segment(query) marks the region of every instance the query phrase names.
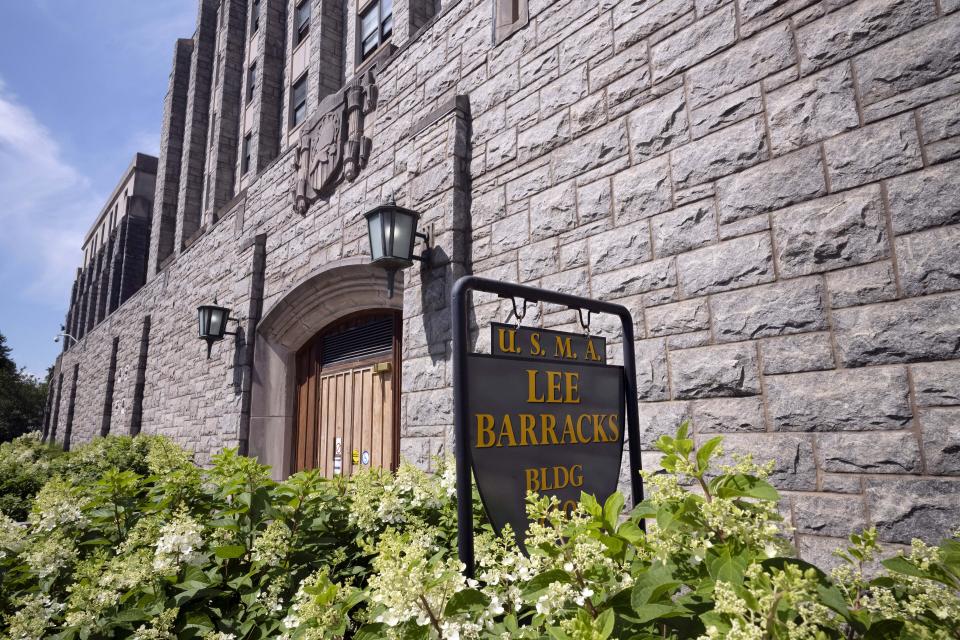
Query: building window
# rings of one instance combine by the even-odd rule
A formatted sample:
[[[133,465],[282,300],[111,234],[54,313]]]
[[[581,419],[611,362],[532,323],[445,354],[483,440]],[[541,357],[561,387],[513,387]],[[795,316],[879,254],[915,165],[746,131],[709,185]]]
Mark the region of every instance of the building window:
[[[215,111],[211,113],[210,125],[208,133],[208,148],[213,148],[214,137],[213,132],[216,125],[217,119],[217,115]]]
[[[298,45],[306,38],[309,33],[310,28],[311,8],[311,0],[303,0],[300,4],[296,6],[295,13],[295,35],[294,46]]]
[[[248,67],[246,100],[248,104],[253,100],[255,91],[256,81],[256,61]]]
[[[242,174],[246,174],[249,170],[250,167],[251,151],[250,151],[252,134],[248,133],[244,138],[243,143],[243,153],[241,171]]]
[[[393,0],[375,0],[360,16],[360,46],[361,60],[365,60],[377,50],[392,34],[393,21],[392,8]]]
[[[259,27],[260,13],[260,0],[254,0],[251,7],[251,36],[256,33]]]
[[[305,75],[293,85],[291,96],[291,127],[297,127],[305,118],[307,110],[307,75]]]
[[[527,24],[529,20],[528,0],[494,0],[494,40],[497,45]]]

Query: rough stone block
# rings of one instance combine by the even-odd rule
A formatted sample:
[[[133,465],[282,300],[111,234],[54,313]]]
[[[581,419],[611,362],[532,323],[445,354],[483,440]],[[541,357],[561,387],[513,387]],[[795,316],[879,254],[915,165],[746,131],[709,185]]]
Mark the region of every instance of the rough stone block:
[[[831,307],[836,309],[892,300],[897,298],[896,282],[891,261],[887,260],[827,273],[827,284],[830,294]]]
[[[859,94],[864,105],[869,105],[899,93],[904,92],[956,73],[960,72],[960,14],[955,14],[933,22],[891,41],[865,52],[854,58],[854,66],[859,86]]]
[[[960,95],[954,95],[924,107],[919,112],[922,138],[925,144],[954,137],[960,136]]]
[[[888,181],[888,199],[894,233],[898,235],[937,226],[960,223],[960,180],[955,179],[960,173],[960,159],[946,164],[936,166],[917,172],[898,177]]]
[[[945,78],[887,98],[866,106],[863,110],[864,120],[868,124],[908,110],[928,104],[946,96],[956,94],[960,89],[960,75],[953,75]]]
[[[912,113],[878,122],[826,141],[824,146],[832,190],[846,189],[921,168],[922,162],[915,121]]]
[[[657,339],[640,340],[635,343],[635,351],[637,374],[638,399],[642,402],[660,401],[669,399],[668,386],[668,376],[666,341],[661,338]]]
[[[644,222],[638,222],[593,236],[589,240],[589,257],[592,274],[598,274],[634,265],[649,260],[651,256],[648,225]]]
[[[956,358],[960,341],[960,294],[946,294],[931,297],[912,299],[834,311],[833,320],[838,357],[844,366],[860,366],[875,364]]]
[[[559,252],[556,240],[552,238],[542,241],[529,244],[522,250],[518,252],[518,271],[521,282],[527,282],[558,271],[558,256]],[[406,375],[406,369],[403,374]]]
[[[528,243],[529,237],[528,224],[529,224],[527,212],[525,210],[520,213],[506,217],[493,223],[491,233],[493,242],[500,251],[506,251],[524,246]]]
[[[694,7],[694,0],[674,0],[666,2],[659,2],[651,6],[649,2],[640,2],[618,3],[614,5],[612,13],[615,27],[615,37],[618,48],[627,47],[644,40],[687,14],[692,14]]]
[[[700,107],[722,96],[746,86],[796,63],[795,50],[789,24],[781,23],[773,27],[739,43],[728,50],[713,57],[692,69],[687,74],[691,103],[691,107]]]
[[[816,470],[811,439],[804,436],[780,434],[757,434],[738,433],[724,435],[724,456],[721,457],[720,462],[733,463],[733,453],[744,455],[750,454],[756,463],[763,464],[770,460],[774,461],[774,468],[769,478],[772,484],[782,490],[803,491],[813,491],[816,487]]]
[[[650,219],[655,254],[659,257],[669,256],[698,248],[716,241],[716,231],[715,208],[712,200],[706,200],[687,205],[654,217]]]
[[[667,347],[668,351],[693,348],[709,345],[713,342],[711,332],[708,330],[699,331],[679,334],[674,334],[667,336]]]
[[[667,210],[671,207],[671,183],[669,173],[669,157],[664,156],[639,164],[613,176],[613,194],[616,222],[619,225],[632,221],[643,219]]]
[[[821,494],[799,494],[792,496],[793,516],[793,527],[800,533],[845,537],[854,531],[860,531],[867,526],[863,499],[859,497],[843,496],[833,496]]]
[[[839,194],[800,204],[773,214],[773,232],[777,249],[776,257],[781,277],[792,277],[875,261],[888,255],[889,247],[886,236],[886,224],[880,190],[876,185],[858,190]]]
[[[927,473],[941,475],[960,475],[960,408],[956,407],[926,409],[920,413],[920,422],[922,429],[922,439]]]
[[[766,377],[766,393],[769,419],[775,431],[855,431],[904,429],[911,421],[913,416],[908,397],[907,371],[902,367],[879,368],[791,374]]]
[[[659,82],[680,71],[686,69],[720,51],[734,42],[735,38],[736,21],[734,7],[730,5],[703,18],[652,47],[651,52],[651,68],[654,82]]]
[[[694,138],[699,138],[710,133],[760,113],[763,109],[759,82],[741,90],[720,98],[697,109],[691,111],[690,118],[691,132]]]
[[[593,277],[591,281],[593,294],[603,299],[616,299],[639,294],[676,285],[676,270],[673,259],[669,258],[646,263]]]
[[[721,225],[761,214],[824,195],[826,188],[819,147],[812,146],[805,149],[790,153],[717,181],[716,189]]]
[[[772,281],[774,277],[772,258],[772,247],[767,233],[738,238],[679,255],[677,259],[677,269],[683,292],[688,296],[692,296],[746,287]]]
[[[573,228],[577,223],[576,196],[576,188],[575,183],[571,181],[549,189],[531,198],[530,207],[530,237],[534,240],[546,239]]]
[[[719,238],[722,240],[727,240],[764,231],[770,229],[770,219],[769,215],[760,214],[760,215],[726,224],[721,224],[718,229]]]
[[[771,144],[774,155],[779,155],[855,128],[859,125],[854,89],[849,65],[839,65],[812,76],[790,84],[768,94],[766,102],[769,120]]]
[[[801,73],[806,74],[814,70],[844,59],[897,36],[911,31],[936,18],[936,8],[932,0],[867,0],[852,3],[797,30],[797,40],[800,57]]]
[[[759,432],[765,431],[762,400],[758,397],[749,397],[745,398],[728,398],[693,401],[693,422],[699,434],[712,433]]]
[[[834,368],[834,358],[829,333],[822,332],[773,338],[762,341],[761,346],[763,373],[767,375],[828,370]]]
[[[893,480],[871,479],[866,481],[866,492],[871,519],[878,530],[881,540],[909,544],[914,536],[935,545],[953,532],[960,517],[960,482],[945,480],[923,479],[901,479]]]
[[[649,333],[653,336],[660,336],[706,330],[709,326],[709,309],[705,297],[660,306],[645,310],[645,314]]]
[[[911,366],[916,404],[920,406],[933,406],[960,405],[960,359],[942,362],[924,363]]]
[[[904,294],[908,296],[918,296],[960,289],[960,226],[941,227],[897,238],[895,243],[897,258],[897,265]]]
[[[452,424],[452,396],[446,388],[419,392],[411,392],[404,395],[404,402],[406,421],[408,427],[440,425],[447,425]]]
[[[642,161],[664,153],[686,143],[689,139],[687,117],[683,88],[679,88],[635,110],[628,118],[631,144],[635,161]]]
[[[677,149],[672,155],[673,179],[677,188],[688,188],[727,175],[754,165],[766,159],[767,154],[764,141],[764,126],[762,118],[756,117],[711,134]]]
[[[775,283],[713,296],[711,304],[714,332],[718,342],[748,340],[762,337],[821,330],[827,328],[827,321],[822,281],[818,278],[805,278],[799,280]]]
[[[673,436],[681,424],[691,418],[691,408],[689,402],[671,401],[673,402],[640,402],[638,407],[639,429],[641,436],[641,442],[643,450],[650,450],[654,448],[654,444],[661,435]]]
[[[519,162],[523,163],[540,156],[566,143],[571,139],[570,116],[565,110],[530,127],[520,129],[517,136],[517,158]]]
[[[720,346],[710,346],[671,352],[671,381],[674,398],[679,399],[749,396],[760,394],[760,388],[756,349],[753,344],[735,344]]]
[[[554,155],[554,180],[558,182],[584,173],[594,168],[602,166],[628,154],[626,127],[622,121],[615,121],[595,131],[580,137],[559,149]]]
[[[824,434],[818,437],[817,445],[819,466],[823,471],[846,473],[919,473],[921,469],[921,459],[919,446],[914,432],[898,432],[896,433],[880,433],[860,434],[838,433]]]
[[[609,179],[602,179],[578,188],[577,198],[578,222],[582,225],[610,218],[611,212],[611,188]]]
[[[862,493],[862,486],[860,474],[829,474],[825,473],[821,475],[821,490],[834,493],[855,494]]]

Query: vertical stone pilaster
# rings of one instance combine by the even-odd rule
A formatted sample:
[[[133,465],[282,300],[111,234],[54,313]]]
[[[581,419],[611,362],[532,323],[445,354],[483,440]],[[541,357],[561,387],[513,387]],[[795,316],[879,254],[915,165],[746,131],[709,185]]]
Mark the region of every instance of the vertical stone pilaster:
[[[146,315],[143,319],[136,374],[134,395],[131,414],[130,435],[136,435],[140,433],[142,426],[142,421],[145,381],[151,324],[151,315]]]
[[[208,144],[208,127],[210,116],[210,103],[217,22],[217,0],[201,0],[191,61],[190,82],[188,91],[176,221],[175,248],[177,252],[182,251],[194,238],[200,228],[205,179],[206,156]]]
[[[248,293],[247,325],[244,329],[244,335],[241,370],[241,410],[238,436],[240,453],[246,456],[248,452],[252,379],[253,374],[257,326],[262,313],[266,262],[266,234],[258,234],[253,240],[253,252]]]
[[[72,380],[65,427],[64,433],[63,448],[66,452],[70,450],[73,421],[75,413],[76,395],[79,373],[79,363],[74,364]]]
[[[101,437],[106,437],[110,432],[112,420],[114,391],[117,362],[117,358],[119,346],[119,337],[114,337],[112,343],[110,359],[104,401],[100,433]]]
[[[180,178],[183,152],[188,91],[190,82],[191,62],[194,46],[193,39],[179,39],[175,45],[174,59],[164,106],[159,159],[157,173],[155,202],[148,259],[147,278],[151,278],[159,271],[162,264],[173,252],[180,184]]]
[[[111,238],[115,238],[109,260],[109,278],[107,300],[107,314],[111,313],[116,310],[120,303],[120,288],[122,272],[122,261],[125,244],[125,240],[127,224],[127,217],[125,216],[120,222],[111,234]]]
[[[309,71],[314,77],[309,80],[309,104],[313,109],[326,97],[335,93],[343,87],[345,74],[344,60],[345,42],[344,2],[340,0],[321,0],[315,3],[311,26],[312,33]]]
[[[223,14],[218,21],[220,25],[217,35],[216,55],[219,62],[216,76],[213,80],[212,98],[211,139],[209,156],[207,160],[207,176],[209,193],[204,198],[204,222],[209,225],[216,222],[216,212],[235,195],[235,172],[240,144],[240,139],[243,90],[245,83],[244,55],[246,42],[247,0],[224,0],[220,10]]]
[[[255,41],[256,48],[248,61],[248,65],[255,60],[258,66],[256,88],[253,100],[247,108],[254,111],[251,135],[253,171],[260,172],[280,154],[283,118],[284,73],[287,17],[287,0],[261,0],[260,32]]]
[[[121,268],[121,276],[119,280],[118,303],[122,304],[146,282],[146,253],[150,240],[150,220],[151,206],[149,201],[145,198],[132,195],[127,202],[127,214],[124,218],[124,233],[119,257]]]

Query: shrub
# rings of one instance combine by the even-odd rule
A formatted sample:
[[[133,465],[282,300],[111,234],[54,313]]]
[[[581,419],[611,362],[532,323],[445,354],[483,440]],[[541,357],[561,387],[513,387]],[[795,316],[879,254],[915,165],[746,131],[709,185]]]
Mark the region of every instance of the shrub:
[[[868,577],[863,568],[879,554],[875,531],[852,536],[843,567],[829,574],[792,556],[777,511],[778,493],[764,480],[768,470],[744,458],[731,467],[710,469],[711,460],[720,450],[719,438],[695,449],[683,426],[674,437],[660,438],[664,471],[644,476],[651,497],[626,515],[618,493],[601,504],[585,494],[575,512],[563,513],[555,499],[529,496],[531,523],[522,552],[511,535],[497,536],[478,518],[476,579],[464,579],[455,551],[455,508],[451,468],[430,476],[404,464],[395,475],[368,471],[350,479],[323,480],[314,472],[299,473],[281,484],[269,480],[267,468],[230,450],[216,457],[212,469],[200,469],[176,446],[157,437],[101,448],[144,452],[118,458],[143,460],[144,468],[104,468],[96,459],[97,479],[79,484],[62,475],[52,478],[36,496],[26,528],[0,516],[0,633],[15,638],[269,638],[305,639],[438,638],[552,638],[558,640],[685,638],[710,639],[819,638],[960,638],[960,541],[951,538],[935,548],[916,541],[909,554],[888,558],[883,575]],[[81,477],[78,451],[61,468]]]
[[[52,463],[61,453],[58,449],[41,444],[36,432],[20,436],[11,441],[0,444],[0,511],[15,520],[22,521],[26,519],[33,498],[48,479],[53,475]]]

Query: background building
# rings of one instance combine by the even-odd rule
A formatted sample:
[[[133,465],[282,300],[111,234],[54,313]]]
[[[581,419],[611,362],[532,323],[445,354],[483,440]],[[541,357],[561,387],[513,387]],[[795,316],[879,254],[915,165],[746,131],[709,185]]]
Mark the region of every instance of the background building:
[[[884,540],[903,544],[915,535],[934,540],[954,529],[960,515],[960,44],[960,4],[955,0],[601,0],[364,0],[201,0],[194,37],[177,41],[165,105],[145,285],[113,311],[86,322],[86,333],[58,359],[47,437],[67,445],[104,433],[165,433],[195,450],[201,462],[226,445],[272,464],[278,476],[317,465],[327,473],[352,471],[354,450],[371,452],[371,465],[392,466],[401,456],[423,466],[452,447],[449,290],[457,277],[470,273],[620,301],[633,310],[637,330],[642,449],[689,418],[698,438],[723,432],[728,449],[775,460],[773,482],[785,492],[784,511],[803,553],[818,557],[853,529],[876,523]],[[432,264],[399,275],[397,295],[387,299],[384,272],[370,266],[363,213],[391,194],[432,224],[436,238]],[[196,307],[217,300],[239,318],[237,337],[214,346],[212,359],[196,336]],[[511,302],[477,294],[472,309],[476,327],[507,318]],[[526,322],[576,330],[577,313],[547,306],[529,312]],[[607,336],[612,361],[619,352],[616,321],[595,319],[593,329]],[[478,331],[476,349],[488,348],[488,332]]]

